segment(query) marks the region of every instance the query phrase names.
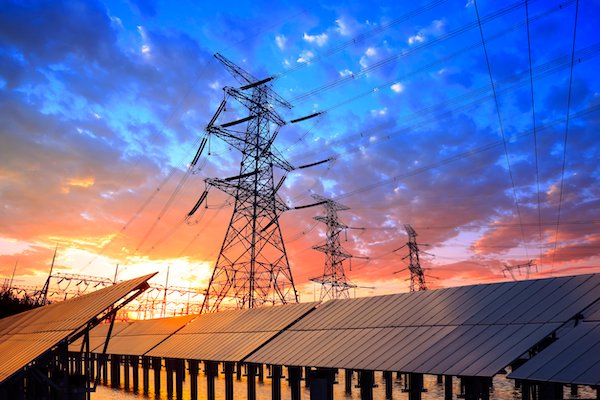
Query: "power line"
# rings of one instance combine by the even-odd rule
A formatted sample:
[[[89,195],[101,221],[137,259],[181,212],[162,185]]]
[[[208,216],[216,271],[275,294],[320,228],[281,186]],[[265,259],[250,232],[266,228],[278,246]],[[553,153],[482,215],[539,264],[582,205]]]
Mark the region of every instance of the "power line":
[[[522,219],[512,170],[504,128],[502,119],[495,85],[492,74],[487,48],[477,5],[477,1],[473,0],[474,6],[475,9],[484,52],[489,77],[491,85],[500,129],[501,133],[504,151],[512,188],[514,201],[516,208],[519,221],[522,224]],[[528,252],[525,240],[525,236],[523,228],[521,227],[522,242],[526,253]]]
[[[558,237],[563,198],[564,180],[564,176],[566,163],[567,149],[567,143],[570,119],[570,112],[572,97],[572,85],[574,65],[577,27],[578,15],[578,8],[579,0],[576,0],[575,15],[571,56],[571,65],[569,79],[569,86],[567,104],[567,108],[564,137],[563,150],[563,158],[561,171],[560,190],[556,226],[554,246],[554,253],[556,253],[556,248]],[[553,256],[552,265],[552,270],[554,267],[555,258]]]
[[[525,3],[527,35],[529,70],[530,84],[531,96],[532,118],[534,145],[535,172],[536,176],[537,196],[538,226],[539,239],[538,243],[539,249],[539,259],[540,269],[542,266],[542,225],[541,208],[540,193],[538,153],[537,136],[536,121],[535,104],[532,61],[531,48],[530,32],[529,9],[529,2],[526,0]]]

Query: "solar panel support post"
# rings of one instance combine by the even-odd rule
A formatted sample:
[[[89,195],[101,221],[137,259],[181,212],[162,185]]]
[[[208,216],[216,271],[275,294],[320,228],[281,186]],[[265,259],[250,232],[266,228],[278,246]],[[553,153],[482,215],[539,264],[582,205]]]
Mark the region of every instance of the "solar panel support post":
[[[578,396],[578,385],[574,384],[573,384],[571,385],[570,386],[570,394],[573,396]]]
[[[311,367],[304,367],[304,378],[305,386],[306,388],[310,387],[311,371]]]
[[[138,392],[139,388],[139,357],[137,356],[129,356],[129,361],[132,371],[132,390],[136,393]]]
[[[142,356],[142,364],[143,386],[143,393],[148,395],[149,391],[149,374],[150,362],[150,358],[146,356]]]
[[[115,354],[111,355],[111,386],[114,387],[120,387],[120,377],[121,359],[121,355],[113,355]]]
[[[237,381],[241,381],[243,367],[243,363],[239,362],[236,365],[236,379]]]
[[[218,363],[213,361],[205,361],[204,363],[206,379],[207,379],[207,400],[215,400],[215,379],[218,375]]]
[[[361,400],[373,400],[373,387],[375,386],[374,371],[368,370],[361,370],[359,373],[359,383],[361,396]]]
[[[175,366],[175,385],[176,399],[181,400],[183,397],[183,383],[185,375],[185,364],[184,360],[178,359],[174,360]]]
[[[310,371],[310,400],[333,400],[333,387],[337,370],[336,369],[322,368],[317,368]]]
[[[256,365],[258,380],[258,382],[263,383],[264,381],[264,368],[263,364],[258,364]]]
[[[290,388],[291,396],[291,400],[301,400],[301,389],[302,367],[288,366],[288,380]]]
[[[225,400],[234,400],[234,380],[233,376],[235,368],[235,363],[231,362],[224,362],[225,388]]]
[[[392,372],[390,371],[384,371],[383,373],[383,377],[385,381],[385,387],[386,399],[390,400],[391,398],[392,400],[393,392],[393,379]]]
[[[257,365],[252,363],[246,364],[247,368],[247,400],[256,400],[256,383],[257,369]]]
[[[198,396],[198,381],[199,365],[199,361],[190,359],[188,360],[190,380],[190,396],[191,400],[197,400]]]
[[[278,365],[271,365],[271,378],[272,396],[272,400],[281,400],[281,378],[283,377],[282,370],[282,366]]]
[[[447,400],[452,400],[453,398],[453,377],[450,375],[445,375],[444,378],[444,399]]]
[[[352,369],[346,369],[344,374],[345,376],[345,392],[347,395],[351,395],[352,391],[352,387],[353,371]]]
[[[154,392],[155,394],[159,394],[161,390],[161,373],[162,361],[160,357],[153,357],[152,359],[152,363],[154,378]]]
[[[538,389],[539,399],[550,400],[563,400],[563,383],[545,382],[537,385]]]
[[[125,391],[129,391],[130,387],[130,367],[129,356],[125,355],[123,357],[123,382]]]
[[[417,373],[409,373],[407,381],[408,381],[408,395],[409,393],[408,400],[422,400],[422,392],[424,391],[423,386],[423,374]]]
[[[173,384],[174,360],[170,358],[165,358],[166,379],[166,383],[167,397],[172,399],[173,395],[173,388],[174,388]]]

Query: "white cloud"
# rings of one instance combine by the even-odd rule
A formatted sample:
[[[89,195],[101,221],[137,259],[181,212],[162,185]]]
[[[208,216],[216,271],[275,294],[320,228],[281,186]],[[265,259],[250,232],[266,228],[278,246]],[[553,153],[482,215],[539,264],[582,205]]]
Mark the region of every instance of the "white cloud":
[[[314,58],[314,54],[312,51],[308,50],[304,50],[304,51],[300,53],[299,57],[297,60],[298,63],[310,63],[310,61]]]
[[[352,71],[348,69],[345,69],[339,72],[339,73],[341,77],[344,77],[353,76],[353,72]]]
[[[387,113],[389,108],[385,107],[381,109],[375,109],[371,110],[371,115],[374,116],[385,116]]]
[[[412,45],[413,44],[417,43],[421,43],[425,41],[425,38],[423,34],[421,33],[416,33],[418,34],[409,37],[408,40],[408,44]]]
[[[435,35],[439,34],[443,32],[446,24],[444,20],[439,19],[437,20],[433,20],[429,26],[421,29],[414,35],[408,38],[408,44],[411,45],[424,42],[428,36]]]
[[[376,55],[377,53],[376,49],[372,47],[368,47],[365,53],[366,56],[372,57]]]
[[[276,44],[279,49],[282,50],[284,49],[287,41],[287,39],[283,34],[275,36],[275,40]]]
[[[209,87],[214,90],[218,90],[221,86],[222,85],[218,82],[220,81],[215,81],[211,83],[210,82]]]
[[[341,17],[335,20],[337,27],[338,28],[336,28],[340,35],[345,36],[349,36],[352,34],[352,30],[348,22],[345,17]]]
[[[403,92],[404,90],[404,85],[402,85],[402,84],[398,82],[390,86],[390,87],[394,92],[399,93]]]
[[[310,43],[314,43],[319,46],[321,47],[322,46],[327,42],[328,38],[328,37],[327,33],[323,33],[318,35],[310,35],[306,33],[304,33],[303,39],[308,42]]]

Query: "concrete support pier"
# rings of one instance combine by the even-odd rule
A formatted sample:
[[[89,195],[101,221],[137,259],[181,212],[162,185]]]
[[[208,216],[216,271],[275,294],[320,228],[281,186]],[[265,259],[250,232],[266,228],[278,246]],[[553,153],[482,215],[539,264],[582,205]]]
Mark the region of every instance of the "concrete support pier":
[[[374,381],[374,371],[367,370],[363,370],[359,372],[359,383],[361,396],[361,400],[373,400],[373,387],[375,386]]]
[[[180,359],[176,359],[178,360],[174,360],[175,366],[175,388],[176,396],[177,400],[182,400],[183,396],[183,382],[185,378],[185,361]]]
[[[282,366],[276,365],[271,365],[271,376],[272,400],[281,400],[281,380],[283,376],[282,370]]]
[[[198,383],[199,365],[199,361],[195,360],[188,360],[189,371],[190,379],[190,396],[191,400],[198,400]]]
[[[204,364],[205,368],[205,372],[207,383],[207,400],[215,400],[215,379],[218,375],[218,363],[213,361],[205,361]]]
[[[247,400],[256,400],[256,379],[258,367],[256,364],[250,364],[246,364],[247,376]]]
[[[146,356],[142,356],[142,364],[143,386],[143,390],[144,394],[148,394],[149,392],[149,374],[150,362],[150,358]]]
[[[291,400],[301,400],[301,387],[302,371],[301,367],[293,367],[289,366],[288,369],[288,380],[290,388],[291,396]]]
[[[383,372],[383,376],[385,383],[385,395],[387,400],[391,400],[393,397],[393,375],[391,371],[385,371]]]
[[[234,400],[234,380],[233,375],[236,368],[234,362],[224,362],[225,388],[225,400]]]
[[[129,361],[132,371],[132,390],[137,393],[139,389],[139,357],[137,356],[129,356]]]
[[[353,371],[352,369],[346,369],[345,372],[345,394],[350,395],[351,395],[352,391],[352,387]]]
[[[334,369],[317,368],[310,371],[310,400],[333,400],[333,387],[335,380],[336,370]]]
[[[453,377],[447,374],[444,378],[444,400],[452,400],[453,398]]]

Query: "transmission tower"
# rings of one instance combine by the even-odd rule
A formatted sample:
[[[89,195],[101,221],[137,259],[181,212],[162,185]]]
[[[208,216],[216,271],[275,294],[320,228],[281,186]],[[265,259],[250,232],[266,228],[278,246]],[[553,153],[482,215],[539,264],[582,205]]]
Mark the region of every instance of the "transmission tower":
[[[330,199],[314,194],[312,197],[325,207],[325,215],[314,216],[314,219],[327,225],[326,239],[326,243],[312,248],[324,253],[326,257],[324,271],[322,276],[316,278],[312,278],[311,281],[321,284],[320,300],[328,299],[349,298],[349,289],[356,288],[357,286],[349,282],[345,274],[343,262],[352,256],[343,249],[340,243],[340,233],[349,227],[340,222],[338,218],[337,211],[348,210],[347,207]]]
[[[404,225],[408,238],[407,245],[409,249],[409,264],[408,268],[410,272],[410,291],[412,292],[416,291],[427,290],[424,272],[420,265],[419,254],[420,252],[416,238],[418,234],[409,223]]]
[[[279,223],[279,216],[288,208],[276,193],[283,183],[285,176],[275,186],[274,181],[274,165],[288,172],[294,169],[274,147],[273,143],[280,129],[285,123],[275,110],[275,106],[291,108],[290,104],[270,89],[269,84],[273,77],[259,80],[218,53],[215,56],[241,84],[240,88],[224,87],[225,97],[207,127],[207,132],[218,137],[243,154],[239,175],[223,179],[206,179],[209,188],[215,187],[235,198],[233,213],[212,274],[202,307],[203,312],[217,311],[223,302],[223,307],[252,308],[268,304],[282,304],[299,301],[293,280]],[[220,117],[225,108],[228,98],[235,98],[247,111],[247,116],[237,120],[219,124]],[[188,216],[192,215],[206,198],[208,191],[206,189]],[[192,164],[197,161],[207,141],[203,141]],[[240,124],[246,124],[245,132],[230,128]]]
[[[508,272],[513,280],[518,280],[516,276],[515,276],[513,272],[515,269],[519,271],[519,274],[521,274],[521,270],[525,268],[526,274],[526,279],[529,279],[530,273],[531,268],[536,267],[536,265],[533,260],[529,260],[528,262],[520,264],[514,265],[504,264],[503,273],[504,276],[506,276],[506,272]]]

